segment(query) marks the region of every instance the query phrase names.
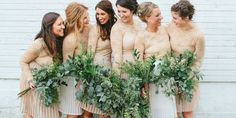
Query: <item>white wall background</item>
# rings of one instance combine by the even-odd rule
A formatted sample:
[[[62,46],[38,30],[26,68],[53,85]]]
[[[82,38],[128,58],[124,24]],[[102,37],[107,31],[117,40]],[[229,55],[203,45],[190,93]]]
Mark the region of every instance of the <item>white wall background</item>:
[[[205,34],[206,44],[206,54],[202,70],[205,76],[200,86],[201,90],[201,100],[196,114],[196,118],[236,118],[236,42],[236,0],[190,0],[195,5],[196,13],[194,20],[200,27]],[[66,7],[72,0],[1,0],[0,3],[0,101],[0,118],[18,118],[22,115],[19,110],[19,101],[16,97],[17,92],[19,92],[19,81],[18,79],[20,74],[19,59],[34,37],[40,29],[42,16],[47,12],[52,11],[60,13],[64,18],[64,10]],[[164,24],[168,23],[171,19],[170,12],[170,6],[179,0],[138,0],[139,3],[146,1],[152,1],[160,6],[164,18],[163,21]],[[76,0],[82,3],[89,7],[90,18],[93,25],[95,20],[94,15],[94,7],[99,0]],[[117,0],[111,0],[113,4]]]

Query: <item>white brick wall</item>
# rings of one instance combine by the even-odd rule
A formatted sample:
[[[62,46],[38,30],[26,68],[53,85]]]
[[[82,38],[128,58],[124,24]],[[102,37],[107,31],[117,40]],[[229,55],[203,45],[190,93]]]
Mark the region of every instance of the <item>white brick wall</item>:
[[[206,57],[203,65],[204,79],[200,85],[201,91],[201,100],[196,115],[197,118],[236,118],[236,95],[234,94],[236,90],[236,22],[236,0],[191,0],[196,9],[196,13],[194,20],[201,28],[205,34],[206,44]],[[0,3],[0,100],[0,118],[20,118],[19,106],[19,102],[16,98],[16,94],[19,90],[18,79],[20,73],[19,62],[19,58],[28,46],[36,34],[40,29],[41,20],[43,15],[47,12],[52,11],[60,13],[64,18],[64,8],[73,0],[1,0]],[[171,20],[170,12],[170,8],[173,3],[177,2],[177,0],[149,0],[158,4],[162,11],[164,25]],[[94,24],[94,6],[100,0],[77,0],[77,2],[81,2],[88,6],[91,20]],[[138,0],[138,2],[147,1],[145,0]],[[110,0],[114,3],[117,0]]]

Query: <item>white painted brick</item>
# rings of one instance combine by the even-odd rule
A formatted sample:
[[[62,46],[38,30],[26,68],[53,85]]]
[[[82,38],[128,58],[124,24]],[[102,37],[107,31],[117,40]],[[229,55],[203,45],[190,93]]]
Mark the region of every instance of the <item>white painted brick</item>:
[[[235,0],[191,0],[196,9],[196,14],[193,20],[197,23],[204,33],[206,41],[206,54],[202,69],[204,74],[204,81],[210,83],[201,83],[201,99],[199,108],[196,114],[196,118],[236,118],[236,95],[234,94],[236,90],[236,39],[236,13]],[[65,19],[64,9],[72,0],[1,0],[0,3],[0,78],[0,118],[20,118],[21,115],[19,111],[19,102],[16,98],[16,94],[18,91],[18,80],[4,80],[7,79],[14,79],[19,77],[20,73],[19,61],[20,57],[28,46],[40,28],[42,16],[47,12],[52,11],[60,13]],[[167,24],[171,20],[170,9],[171,5],[178,0],[149,0],[159,5],[162,11],[163,18],[163,24]],[[77,0],[77,2],[81,2],[88,6],[92,25],[95,21],[94,14],[94,6],[100,0]],[[138,0],[139,3],[147,0]],[[114,5],[116,0],[111,0]],[[213,83],[218,82],[220,83]]]

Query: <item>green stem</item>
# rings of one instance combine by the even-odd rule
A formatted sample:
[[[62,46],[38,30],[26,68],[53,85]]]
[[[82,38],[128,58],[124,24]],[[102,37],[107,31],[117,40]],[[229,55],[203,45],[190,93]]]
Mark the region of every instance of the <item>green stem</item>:
[[[21,97],[30,91],[32,89],[30,87],[26,89],[17,94],[19,99]]]

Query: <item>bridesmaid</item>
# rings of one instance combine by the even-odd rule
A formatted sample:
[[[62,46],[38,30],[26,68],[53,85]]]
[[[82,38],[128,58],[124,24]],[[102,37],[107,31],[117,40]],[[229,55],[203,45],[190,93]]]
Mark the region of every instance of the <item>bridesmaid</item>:
[[[89,46],[88,50],[93,52],[94,54],[94,63],[97,64],[110,68],[111,66],[111,54],[110,35],[111,29],[114,24],[117,20],[115,14],[115,13],[112,7],[112,3],[110,1],[106,0],[102,0],[97,4],[95,8],[96,12],[96,18],[97,24],[93,26],[89,33],[88,48]],[[88,115],[89,113],[92,118],[92,113],[99,114],[100,114],[99,118],[108,118],[108,116],[104,115],[105,114],[93,105],[87,105],[84,109],[90,112],[87,113]]]
[[[198,70],[199,70],[204,57],[205,44],[204,37],[203,33],[201,32],[195,23],[193,23],[192,19],[195,11],[194,7],[189,1],[185,0],[180,0],[179,2],[175,4],[171,7],[172,21],[169,25],[168,28],[168,32],[170,36],[170,41],[173,53],[180,54],[187,50],[194,52],[197,56],[197,59],[194,66],[191,68]],[[177,104],[177,111],[186,118],[193,118],[193,112],[196,108],[198,104],[199,98],[199,88],[197,85],[194,92],[192,101],[190,102],[182,100],[177,96],[176,98]]]
[[[85,6],[76,2],[71,2],[67,7],[65,11],[66,15],[66,19],[65,24],[66,27],[65,32],[65,37],[63,43],[63,62],[66,62],[69,57],[69,56],[73,57],[79,54],[82,50],[82,49],[86,50],[89,30],[89,25],[88,8]],[[80,108],[84,105],[82,104],[76,100],[75,94],[79,89],[79,83],[76,88],[74,84],[75,78],[73,77],[67,77],[69,78],[67,82],[68,86],[64,87],[65,86],[61,87],[60,94],[60,98],[61,102],[60,107],[60,112],[64,114],[67,114],[67,118],[77,118],[79,114],[80,116],[82,113],[82,109]]]
[[[120,75],[120,69],[119,71],[120,65],[121,63],[127,60],[130,61],[134,61],[133,55],[132,52],[134,48],[135,36],[139,28],[140,28],[138,23],[133,18],[133,17],[137,10],[138,4],[136,1],[137,0],[117,0],[116,3],[119,19],[114,25],[112,28],[111,33],[111,44],[113,60],[112,61],[112,68],[115,69]],[[123,75],[122,74],[122,78],[128,78]]]
[[[36,87],[34,83],[33,82],[32,70],[35,68],[39,69],[44,66],[52,64],[54,60],[58,60],[62,61],[62,45],[64,33],[64,28],[63,20],[59,14],[54,12],[50,12],[46,14],[45,14],[42,20],[41,30],[40,31],[36,36],[33,43],[26,51],[23,55],[20,61],[20,63],[22,71],[20,82],[20,90],[24,90],[29,87],[34,90],[29,91],[27,94],[22,97],[21,102],[21,107],[22,111],[24,114],[24,118],[59,118],[59,115],[58,106],[49,107],[45,107],[42,101],[41,101],[39,93],[38,93],[33,89]]]
[[[110,34],[112,26],[114,25],[117,20],[115,13],[112,7],[112,3],[110,1],[106,0],[102,0],[97,4],[95,8],[96,10],[96,19],[97,23],[98,24],[94,25],[89,34],[89,43],[88,41],[89,49],[93,52],[95,53],[94,59],[94,63],[107,67],[111,67],[111,51],[110,38]]]
[[[140,54],[140,60],[145,60],[150,57],[154,55],[157,59],[162,57],[163,56],[167,53],[171,51],[168,34],[165,27],[161,25],[161,21],[163,18],[161,14],[160,8],[155,4],[151,2],[144,2],[139,5],[138,11],[138,15],[141,20],[146,23],[146,27],[145,30],[138,32],[138,33],[135,40],[135,48]],[[172,118],[177,117],[175,98],[174,96],[167,97],[166,95],[161,92],[161,87],[157,89],[155,85],[150,83],[149,88],[150,112],[150,118]],[[158,90],[160,91],[157,95],[156,91]],[[146,88],[148,88],[147,86],[146,84]]]

